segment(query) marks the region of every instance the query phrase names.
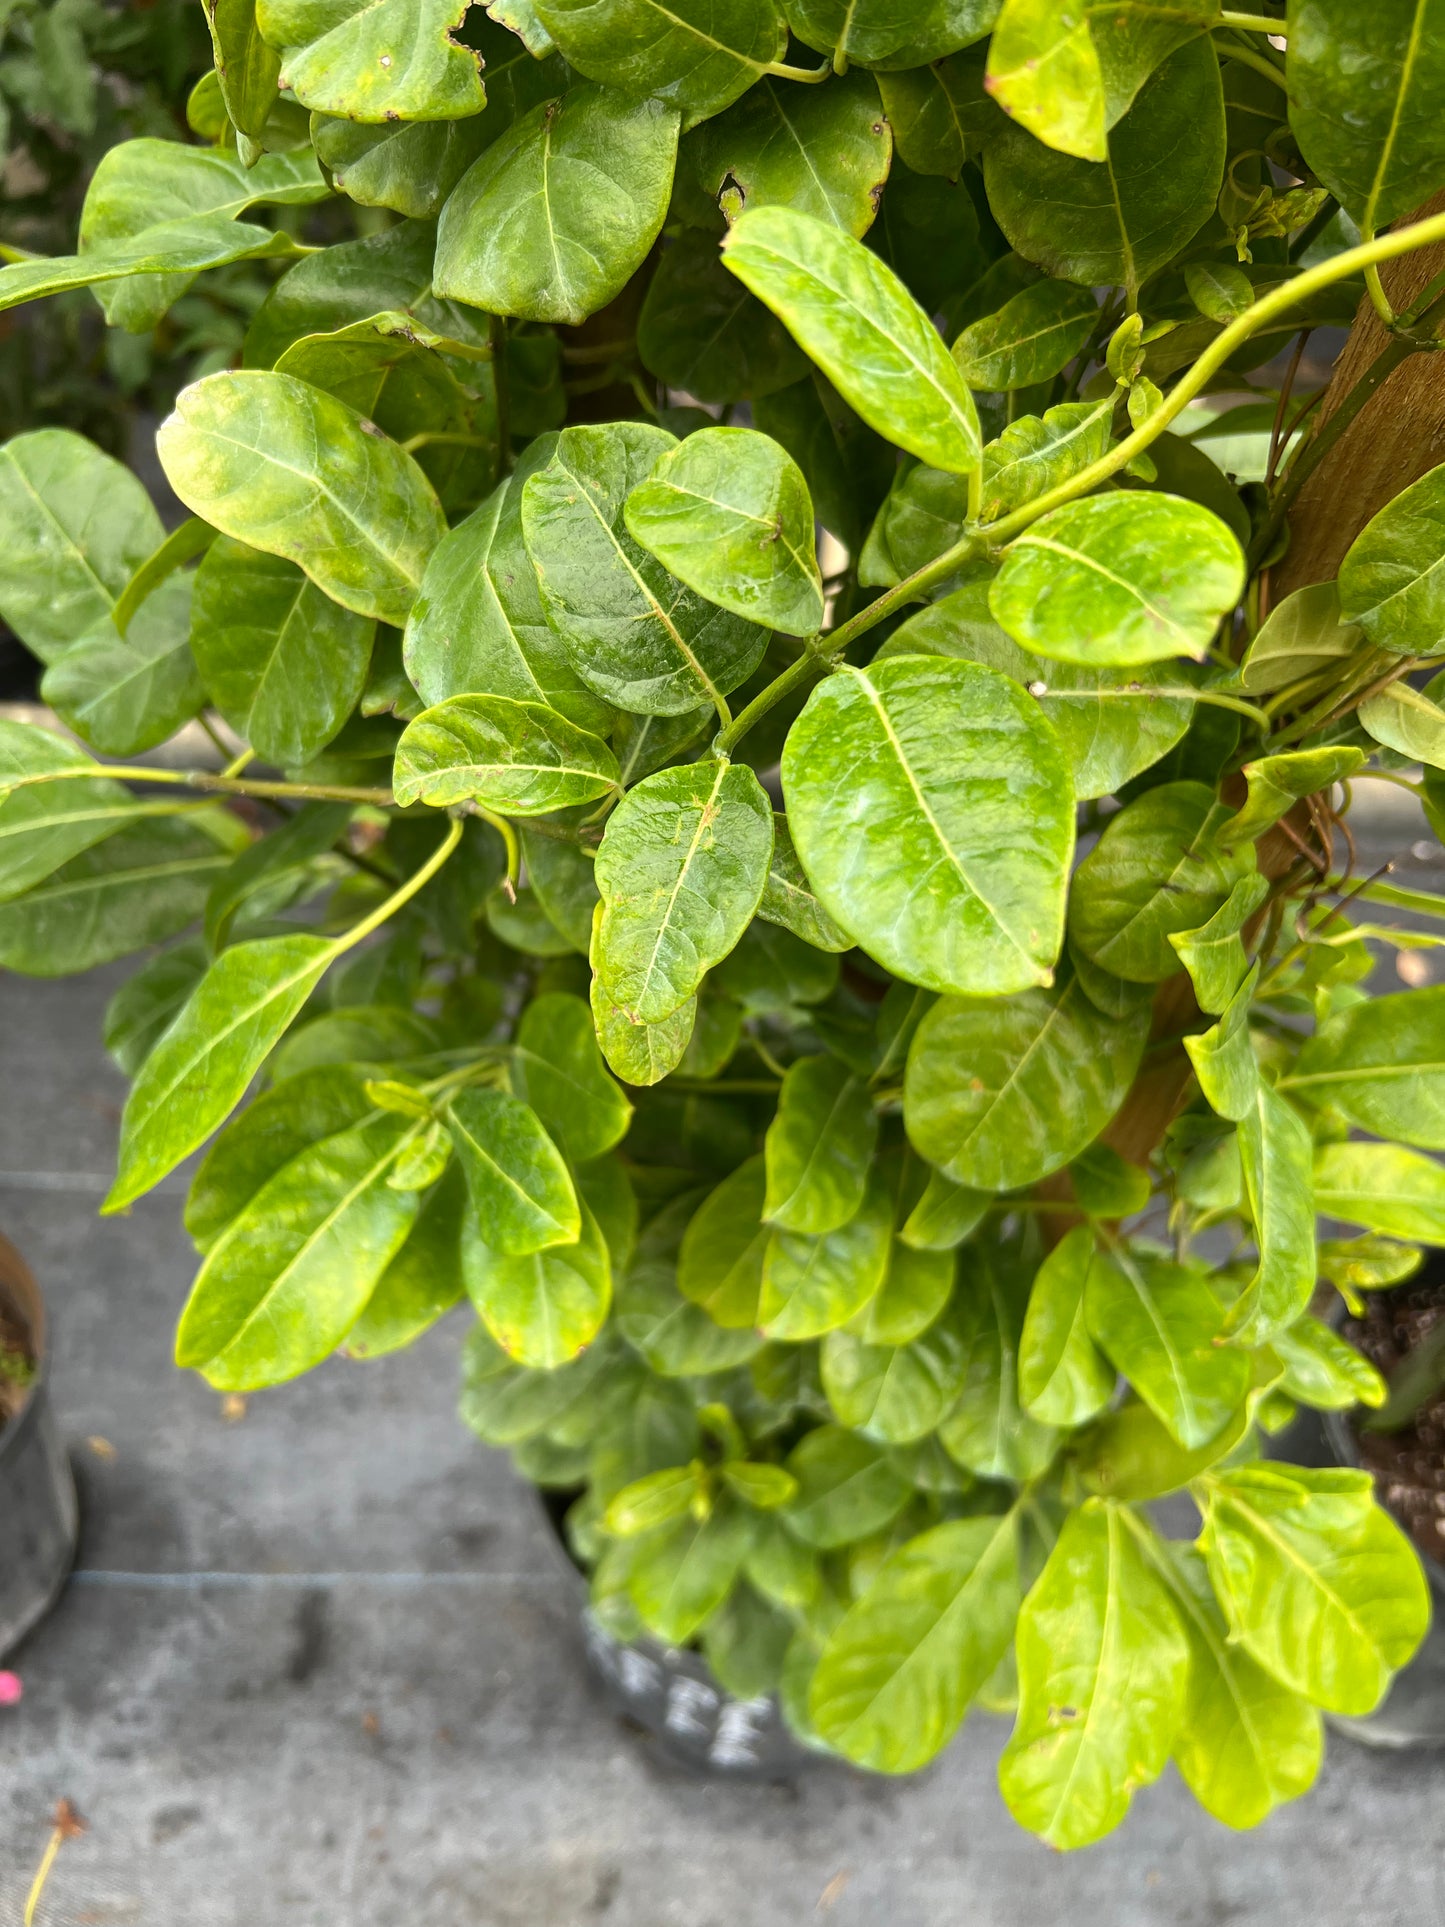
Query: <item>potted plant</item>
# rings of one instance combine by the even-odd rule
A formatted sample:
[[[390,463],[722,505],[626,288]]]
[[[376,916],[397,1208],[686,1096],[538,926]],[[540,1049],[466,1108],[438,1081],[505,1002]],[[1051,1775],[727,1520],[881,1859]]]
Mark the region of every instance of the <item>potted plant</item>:
[[[74,1482],[55,1423],[48,1394],[48,1350],[44,1303],[34,1279],[15,1248],[0,1236],[0,1517],[4,1522],[6,1557],[0,1568],[0,1658],[12,1650],[49,1610],[69,1574],[75,1553],[78,1519]]]
[[[244,259],[275,275],[240,360],[183,390],[157,454],[190,519],[166,535],[138,483],[78,437],[45,429],[0,451],[0,611],[47,664],[43,692],[72,736],[9,724],[0,739],[0,964],[49,975],[150,949],[109,1010],[107,1042],[133,1079],[107,1211],[121,1211],[208,1141],[185,1211],[203,1260],[177,1336],[179,1364],[238,1392],[404,1345],[463,1297],[475,1308],[462,1409],[565,1513],[602,1635],[693,1648],[735,1698],[778,1695],[795,1734],[871,1769],[905,1773],[938,1753],[973,1704],[1014,1711],[1000,1787],[1017,1820],[1057,1847],[1100,1838],[1171,1758],[1211,1814],[1246,1827],[1313,1781],[1323,1712],[1366,1714],[1422,1641],[1430,1612],[1420,1561],[1360,1470],[1273,1463],[1266,1445],[1294,1409],[1382,1399],[1379,1373],[1320,1313],[1402,1276],[1400,1183],[1415,1239],[1444,1240],[1445,988],[1364,991],[1390,907],[1439,919],[1445,901],[1355,871],[1346,818],[1362,779],[1404,783],[1436,823],[1445,721],[1429,671],[1445,630],[1445,470],[1429,468],[1445,238],[1445,88],[1429,23],[1304,0],[1283,17],[1173,7],[732,5],[427,0],[408,13],[242,0],[212,11],[218,67],[191,118],[212,144],[124,142],[95,174],[75,254],[0,269],[0,305],[89,285],[117,328],[147,331],[195,277]],[[245,745],[220,775],[127,761],[209,707]],[[1360,311],[1336,383],[1295,397],[1305,340]],[[367,237],[313,249],[306,214],[336,194],[384,214]],[[1178,1492],[1198,1507],[1194,1542],[1163,1537],[1148,1506]]]

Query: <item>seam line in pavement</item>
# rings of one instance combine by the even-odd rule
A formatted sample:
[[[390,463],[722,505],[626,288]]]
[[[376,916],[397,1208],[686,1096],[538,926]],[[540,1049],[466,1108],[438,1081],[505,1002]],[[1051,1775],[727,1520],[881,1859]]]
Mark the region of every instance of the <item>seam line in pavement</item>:
[[[120,1570],[79,1568],[70,1577],[76,1584],[161,1590],[188,1590],[210,1587],[244,1589],[337,1587],[360,1585],[399,1589],[556,1584],[556,1574],[550,1570],[499,1572],[468,1572],[342,1571],[299,1573],[216,1571],[182,1572],[133,1572]]]

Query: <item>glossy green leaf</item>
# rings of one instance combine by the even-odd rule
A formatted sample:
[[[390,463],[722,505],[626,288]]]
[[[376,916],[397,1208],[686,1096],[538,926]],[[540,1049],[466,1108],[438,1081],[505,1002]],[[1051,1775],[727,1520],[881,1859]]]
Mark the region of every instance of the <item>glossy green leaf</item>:
[[[835,227],[783,206],[758,208],[735,221],[723,242],[725,266],[783,320],[795,338],[864,420],[911,453],[948,472],[966,473],[978,467],[981,452],[977,416],[970,394],[929,319],[897,277],[875,254]]]
[[[772,811],[765,793],[749,766],[709,761],[658,772],[633,788],[610,818],[595,864],[602,904],[595,945],[595,967],[610,999],[644,1024],[661,1022],[694,995],[705,973],[733,948],[757,909],[772,852]]]
[[[650,423],[623,423],[565,430],[550,461],[525,483],[521,521],[548,620],[559,636],[576,672],[596,694],[624,709],[647,714],[678,715],[734,690],[756,668],[766,645],[766,632],[713,605],[682,585],[626,532],[625,500],[677,443]]]
[[[491,1253],[518,1258],[552,1246],[573,1244],[580,1235],[581,1220],[575,1189],[563,1158],[530,1106],[500,1091],[474,1088],[463,1091],[447,1105],[446,1119],[465,1174],[479,1229]]]
[[[590,0],[539,0],[537,12],[570,64],[581,74],[630,96],[656,96],[680,111],[687,126],[721,113],[783,56],[787,35],[782,19],[772,0],[726,0],[726,5],[702,6],[698,0],[677,0],[665,7],[656,0],[614,0],[600,8]]]
[[[1362,1129],[1426,1149],[1445,1149],[1445,985],[1379,997],[1346,1009],[1327,1020],[1304,1046],[1291,1072],[1281,1080],[1281,1089],[1296,1090],[1310,1102],[1332,1105]]]
[[[663,455],[649,477],[630,492],[623,511],[629,535],[693,591],[744,619],[800,637],[815,633],[822,624],[824,604],[814,540],[814,510],[800,469],[777,443],[752,429],[722,427],[700,430]]]
[[[1434,0],[1394,0],[1367,21],[1342,0],[1293,0],[1289,16],[1288,76],[1291,126],[1309,168],[1334,194],[1366,235],[1382,230],[1426,200],[1445,182],[1445,145],[1437,110],[1445,83],[1445,19]]]
[[[662,227],[671,188],[679,126],[676,110],[658,98],[633,99],[597,86],[580,86],[558,99],[541,103],[515,122],[469,169],[443,208],[438,230],[433,292],[491,312],[536,321],[578,324],[613,298],[642,263]]]
[[[280,84],[308,109],[364,122],[453,119],[479,112],[486,100],[476,55],[452,35],[467,11],[459,0],[336,0],[257,0],[257,23],[266,40],[283,53]]]
[[[677,1288],[685,1299],[704,1310],[717,1325],[728,1330],[751,1329],[758,1324],[763,1261],[772,1230],[761,1221],[767,1180],[762,1157],[752,1157],[737,1168],[704,1200],[690,1220],[682,1240],[677,1267]]]
[[[785,1513],[788,1526],[807,1545],[822,1550],[848,1545],[886,1527],[905,1507],[913,1490],[885,1450],[858,1435],[825,1423],[806,1434],[790,1454],[786,1466],[798,1482],[798,1494]]]
[[[127,1076],[134,1077],[149,1053],[194,990],[210,959],[203,941],[193,937],[155,955],[119,988],[106,1005],[103,1038],[108,1053]]]
[[[903,657],[866,670],[845,669],[820,683],[788,737],[781,770],[791,832],[807,873],[828,913],[898,976],[933,989],[999,994],[1048,981],[1059,946],[1064,889],[1073,841],[1073,809],[1067,770],[1057,740],[1025,693],[995,673],[971,664]],[[919,893],[917,877],[930,878],[927,894]]]
[[[594,862],[578,844],[523,826],[521,838],[528,884],[550,922],[580,955],[588,955],[594,911],[599,899],[594,874]]]
[[[980,40],[991,28],[997,15],[997,0],[932,0],[922,5],[900,5],[890,0],[789,0],[788,19],[794,33],[810,47],[835,54],[835,62],[889,70],[917,67]]]
[[[959,1185],[939,1171],[931,1169],[923,1192],[897,1234],[905,1245],[921,1252],[949,1251],[964,1241],[980,1222],[991,1198],[989,1193]]]
[[[595,973],[590,986],[590,1003],[599,1045],[609,1067],[623,1082],[637,1087],[655,1084],[675,1070],[684,1055],[694,1027],[697,1001],[693,996],[657,1023],[645,1023],[614,1003]]]
[[[116,833],[72,856],[40,882],[0,904],[0,967],[39,977],[56,977],[86,970],[170,938],[201,915],[210,886],[231,861],[231,851],[202,825],[213,819],[197,815],[187,819],[158,817],[112,826]],[[219,829],[228,819],[216,817],[212,825]]]
[[[826,1055],[798,1059],[784,1078],[776,1113],[765,1140],[767,1187],[763,1215],[770,1223],[788,1231],[820,1235],[844,1226],[862,1204],[877,1133],[877,1117],[865,1083],[837,1059]]]
[[[0,448],[0,506],[7,537],[0,558],[0,616],[42,662],[54,662],[76,639],[103,622],[133,573],[164,539],[161,521],[142,484],[130,470],[70,430],[47,428],[14,437]]]
[[[1373,1499],[1370,1474],[1348,1468],[1310,1469],[1273,1465],[1243,1465],[1202,1480],[1204,1527],[1200,1543],[1232,1638],[1277,1679],[1328,1711],[1362,1716],[1382,1699],[1393,1672],[1408,1661],[1424,1636],[1430,1613],[1428,1589],[1418,1559],[1402,1530]]]
[[[1366,761],[1365,752],[1354,746],[1342,745],[1264,756],[1245,764],[1242,771],[1248,783],[1247,801],[1220,833],[1224,842],[1254,841],[1301,799],[1321,792],[1328,794],[1336,783],[1348,780]],[[1442,720],[1442,734],[1445,734],[1445,716]]]
[[[74,856],[120,830],[140,812],[140,807],[123,785],[103,776],[87,752],[56,732],[0,716],[0,902],[22,894]],[[46,782],[27,781],[54,771],[94,769],[95,776]]]
[[[203,270],[250,260],[287,259],[299,251],[289,234],[237,221],[221,213],[150,225],[133,238],[93,247],[81,254],[24,259],[0,268],[0,312],[49,295],[85,287],[101,288],[140,277],[153,285],[158,281],[186,282]]]
[[[1098,321],[1099,311],[1091,292],[1060,281],[1041,280],[1012,297],[997,312],[968,326],[953,345],[953,356],[971,389],[1001,391],[1028,387],[1053,377],[1081,350]]]
[[[1420,691],[1399,680],[1361,702],[1357,712],[1360,722],[1374,740],[1410,760],[1438,769],[1445,767],[1445,713],[1429,691]]]
[[[1261,908],[1269,892],[1268,880],[1256,874],[1239,879],[1219,909],[1195,930],[1169,932],[1168,941],[1186,967],[1201,1009],[1219,1015],[1225,1010],[1243,982],[1249,967],[1242,936],[1243,930]]]
[[[1346,624],[1357,624],[1372,644],[1404,653],[1430,655],[1438,650],[1445,627],[1445,468],[1432,469],[1386,504],[1357,536],[1340,565],[1338,583],[1340,614]]]
[[[1000,1789],[1013,1816],[1054,1848],[1082,1847],[1109,1832],[1124,1817],[1134,1788],[1154,1781],[1163,1769],[1182,1721],[1191,1655],[1171,1595],[1144,1552],[1128,1515],[1107,1501],[1091,1500],[1068,1517],[1042,1574],[1023,1604],[1016,1632],[1020,1697],[1017,1725],[1000,1761]]]
[[[461,1271],[460,1242],[467,1209],[466,1183],[459,1167],[453,1166],[440,1183],[422,1198],[412,1229],[370,1294],[362,1314],[347,1333],[344,1350],[350,1358],[374,1358],[405,1348],[430,1328],[466,1294]]]
[[[240,1100],[256,1071],[300,1010],[332,958],[334,946],[312,935],[264,938],[227,949],[215,960],[177,1020],[148,1058],[131,1091],[122,1117],[117,1176],[102,1210],[120,1211],[161,1179],[214,1131]]]
[[[460,305],[436,299],[431,288],[436,232],[426,222],[400,222],[364,239],[333,245],[303,259],[272,288],[247,329],[242,360],[247,368],[270,368],[289,345],[308,335],[328,332],[382,313],[403,312],[414,316],[426,330],[485,350],[489,340],[487,318]]]
[[[157,437],[157,449],[171,485],[193,511],[237,540],[296,562],[326,595],[357,613],[402,625],[414,600],[426,561],[446,527],[434,493],[414,461],[393,443],[365,431],[360,415],[294,377],[251,370],[214,374],[184,390]]]
[[[546,704],[583,728],[601,734],[609,727],[612,711],[576,674],[563,643],[546,619],[535,572],[525,550],[522,531],[522,491],[528,477],[547,465],[556,447],[555,435],[542,435],[527,448],[513,471],[480,508],[444,536],[430,557],[407,623],[403,655],[409,677],[428,704],[436,704],[451,696],[481,692]]]
[[[1088,1271],[1084,1309],[1089,1335],[1181,1445],[1191,1449],[1206,1444],[1223,1429],[1244,1399],[1249,1383],[1249,1362],[1242,1351],[1219,1344],[1222,1320],[1219,1304],[1201,1273],[1141,1251],[1119,1248],[1096,1258]]]
[[[933,1250],[917,1248],[896,1236],[890,1247],[883,1283],[859,1315],[853,1329],[870,1346],[882,1347],[907,1345],[929,1329],[947,1305],[953,1290],[957,1267],[952,1249]]]
[[[1128,982],[1160,982],[1183,967],[1169,940],[1172,933],[1193,930],[1220,909],[1238,882],[1256,867],[1253,845],[1224,849],[1217,836],[1229,814],[1204,784],[1186,781],[1159,785],[1110,819],[1099,842],[1079,866],[1070,896],[1069,942],[1095,963]]]
[[[594,1339],[604,1323],[611,1301],[611,1270],[608,1248],[595,1218],[583,1204],[577,1240],[513,1256],[494,1251],[473,1227],[463,1239],[463,1272],[468,1293],[495,1342],[521,1365],[550,1371],[575,1358]]]
[[[914,1148],[956,1183],[986,1192],[1017,1189],[1064,1166],[1098,1135],[1123,1101],[1139,1065],[1149,1025],[1147,1005],[1115,1019],[1098,1010],[1075,979],[1049,991],[1029,991],[1002,1002],[983,998],[942,999],[924,1018],[909,1053],[904,1096],[905,1125]]]
[[[91,178],[79,221],[79,254],[142,242],[151,229],[200,217],[235,218],[256,204],[304,205],[326,199],[329,190],[310,151],[264,155],[249,169],[235,152],[200,148],[168,139],[125,140],[107,151]],[[191,282],[189,273],[172,275],[137,275],[101,288],[97,296],[109,324],[140,333],[152,330]]]
[[[1370,1361],[1322,1320],[1305,1313],[1286,1330],[1273,1334],[1269,1344],[1285,1369],[1279,1388],[1294,1400],[1320,1410],[1345,1410],[1360,1403],[1377,1409],[1385,1404],[1391,1388]]]
[[[390,1116],[329,1137],[299,1154],[275,1174],[211,1247],[183,1313],[177,1335],[176,1363],[196,1369],[217,1389],[243,1391],[281,1382],[315,1366],[343,1339],[410,1230],[417,1213],[417,1195],[392,1188],[385,1181],[409,1126]]]
[[[1309,1302],[1317,1275],[1311,1169],[1313,1153],[1309,1127],[1292,1105],[1271,1086],[1261,1079],[1238,1130],[1247,1206],[1255,1227],[1260,1262],[1245,1293],[1230,1314],[1229,1327],[1241,1344],[1259,1344],[1291,1325]]]
[[[1021,1592],[1016,1521],[1009,1515],[951,1521],[922,1534],[896,1552],[828,1639],[809,1693],[809,1710],[819,1733],[843,1756],[875,1772],[912,1772],[934,1757],[956,1733],[968,1707],[1000,1659],[1012,1635]]]
[[[603,1066],[587,1005],[578,997],[562,993],[548,993],[534,998],[523,1015],[513,1052],[510,1074],[515,1095],[529,1105],[569,1159],[576,1165],[601,1156],[623,1140],[632,1116],[632,1106]]]
[[[1138,1398],[1131,1398],[1093,1424],[1075,1444],[1073,1458],[1085,1491],[1134,1503],[1159,1498],[1187,1487],[1189,1481],[1237,1451],[1249,1432],[1257,1395],[1253,1392],[1219,1433],[1203,1447],[1184,1449],[1149,1407]],[[1272,1366],[1272,1376],[1275,1381],[1282,1375]]]
[[[1010,546],[988,597],[993,616],[1014,640],[1039,654],[1089,666],[1129,667],[1184,655],[1202,657],[1244,587],[1244,559],[1236,538],[1217,517],[1193,503],[1165,494],[1116,492],[1065,505],[1040,519]]]
[[[123,637],[109,617],[73,643],[43,677],[41,694],[70,728],[104,755],[130,757],[168,739],[203,706],[204,694],[189,643],[191,578],[178,575],[170,577],[137,611]]]
[[[986,88],[1006,113],[1051,149],[1092,163],[1108,161],[1106,106],[1102,69],[1085,7],[1077,0],[1056,4],[1051,0],[1006,0],[990,44]]]
[[[795,1342],[818,1337],[845,1324],[880,1290],[886,1273],[892,1229],[892,1198],[875,1170],[858,1210],[838,1228],[816,1236],[774,1229],[765,1248],[757,1324],[768,1338]]]
[[[605,742],[544,705],[495,695],[462,695],[428,709],[409,724],[398,746],[392,789],[399,805],[423,802],[439,808],[469,800],[510,815],[541,815],[597,799],[615,788],[618,778],[616,759]]]
[[[1230,1638],[1203,1560],[1194,1549],[1171,1544],[1160,1548],[1166,1561],[1160,1568],[1190,1648],[1189,1678],[1183,1717],[1173,1743],[1173,1757],[1183,1779],[1205,1810],[1228,1826],[1243,1829],[1258,1825],[1276,1805],[1310,1790],[1324,1755],[1320,1715],[1307,1701],[1285,1687]]]
[[[1213,211],[1220,188],[1225,154],[1225,123],[1218,61],[1208,40],[1178,49],[1144,84],[1128,112],[1107,134],[1107,159],[1079,159],[1041,144],[1021,125],[1004,123],[986,147],[984,167],[989,204],[1012,248],[1050,274],[1088,286],[1117,284],[1134,291],[1196,234]]]
[[[1246,651],[1239,675],[1244,690],[1264,694],[1338,667],[1342,659],[1348,658],[1363,646],[1363,631],[1341,619],[1337,584],[1332,580],[1295,591],[1274,606]]]
[[[824,910],[807,878],[794,847],[785,814],[775,813],[773,855],[757,916],[779,926],[818,949],[837,953],[853,947],[853,940]]]
[[[1314,1156],[1315,1207],[1322,1213],[1392,1237],[1445,1244],[1445,1168],[1435,1161],[1389,1143],[1334,1143],[1321,1146]]]
[[[295,563],[224,536],[212,544],[197,571],[191,609],[191,647],[206,693],[235,730],[264,760],[288,769],[311,761],[334,738],[360,698],[372,652],[375,622],[339,605],[312,582]]]
[[[681,1297],[670,1266],[656,1262],[635,1263],[619,1287],[615,1315],[617,1327],[653,1371],[666,1377],[688,1377],[728,1370],[746,1361],[760,1350],[763,1342],[751,1329],[722,1329],[704,1310]]]
[[[907,654],[938,654],[977,662],[1006,674],[1028,690],[1055,731],[1071,765],[1075,795],[1080,800],[1113,793],[1135,775],[1157,762],[1184,734],[1195,711],[1187,692],[1164,697],[1130,669],[1099,668],[1043,658],[1018,646],[995,623],[987,607],[992,570],[983,570],[950,594],[913,615],[891,635],[874,660]],[[1174,671],[1169,682],[1182,686],[1186,678]]]
[[[1069,1427],[1081,1425],[1104,1409],[1114,1393],[1116,1376],[1091,1339],[1085,1317],[1086,1286],[1097,1254],[1093,1227],[1077,1225],[1054,1248],[1037,1271],[1031,1287],[1019,1347],[1019,1400],[1030,1416],[1046,1424]]]
[[[1102,1140],[1087,1148],[1069,1167],[1069,1176],[1079,1208],[1091,1218],[1099,1220],[1122,1219],[1143,1211],[1147,1207],[1152,1189],[1150,1173],[1138,1165],[1127,1161]]]
[[[884,1444],[903,1445],[930,1435],[947,1414],[961,1388],[967,1355],[947,1312],[917,1338],[900,1345],[872,1344],[852,1330],[833,1330],[826,1335],[821,1348],[821,1381],[838,1422]]]
[[[1058,1443],[1058,1432],[1027,1414],[1020,1404],[1018,1366],[1029,1281],[1015,1254],[980,1250],[972,1263],[964,1259],[951,1315],[965,1347],[966,1363],[961,1395],[952,1413],[939,1428],[939,1438],[951,1458],[981,1478],[1023,1481],[1038,1477],[1050,1463]]]
[[[359,1073],[328,1065],[277,1082],[245,1108],[218,1137],[203,1159],[192,1181],[185,1208],[185,1227],[200,1250],[208,1250],[272,1179],[297,1158],[327,1138],[352,1130],[375,1111]]]
[[[211,38],[217,76],[226,114],[237,131],[255,145],[260,143],[269,115],[276,102],[280,64],[279,55],[264,41],[256,22],[256,0],[215,0],[205,8]]]
[[[1237,1122],[1248,1116],[1259,1102],[1260,1078],[1247,1016],[1260,977],[1257,964],[1235,993],[1216,1024],[1204,1032],[1184,1038],[1184,1045],[1207,1104],[1220,1116]]]
[[[462,1355],[463,1383],[460,1411],[465,1422],[489,1445],[511,1445],[566,1425],[588,1407],[600,1384],[618,1365],[617,1352],[604,1341],[589,1347],[580,1357],[554,1369],[535,1369],[517,1365],[497,1344],[484,1325],[478,1324],[468,1335]]]
[[[432,483],[445,508],[469,508],[493,485],[499,461],[494,371],[441,353],[445,338],[423,327],[414,316],[398,312],[374,315],[332,331],[304,336],[290,345],[276,360],[276,372],[296,377],[334,396],[404,447],[417,441],[416,462]]]
[[[807,89],[783,79],[764,77],[728,113],[710,121],[694,140],[690,157],[701,185],[730,221],[749,208],[779,204],[832,223],[859,238],[871,227],[889,167],[893,142],[873,78],[856,71]]]
[[[629,1566],[628,1591],[647,1628],[669,1645],[685,1644],[723,1603],[734,1584],[753,1539],[754,1524],[747,1510],[724,1496],[701,1521],[690,1516],[678,1520],[642,1542]]]
[[[900,161],[918,174],[957,180],[965,159],[975,153],[997,120],[984,89],[982,61],[976,56],[966,59],[949,55],[925,67],[881,73],[877,83],[893,134],[895,151]]]

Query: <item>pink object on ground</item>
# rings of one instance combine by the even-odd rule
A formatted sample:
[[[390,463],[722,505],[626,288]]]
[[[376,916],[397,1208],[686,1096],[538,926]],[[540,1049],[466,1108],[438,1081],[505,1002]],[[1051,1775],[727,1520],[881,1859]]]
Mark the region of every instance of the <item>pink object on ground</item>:
[[[13,1672],[0,1670],[0,1706],[10,1706],[18,1703],[23,1695],[23,1685],[19,1676]]]

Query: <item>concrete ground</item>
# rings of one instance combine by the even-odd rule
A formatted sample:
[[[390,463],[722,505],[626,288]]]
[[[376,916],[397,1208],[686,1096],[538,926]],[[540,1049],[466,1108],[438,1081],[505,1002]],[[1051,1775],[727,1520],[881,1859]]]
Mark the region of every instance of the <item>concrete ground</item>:
[[[56,1401],[82,1486],[85,1519],[80,1568],[55,1614],[10,1662],[25,1680],[22,1704],[0,1711],[0,1924],[16,1923],[58,1799],[71,1800],[88,1827],[63,1847],[36,1920],[44,1927],[500,1927],[785,1927],[1086,1927],[1445,1927],[1445,1756],[1382,1757],[1335,1738],[1317,1790],[1251,1835],[1233,1836],[1202,1814],[1173,1774],[1141,1794],[1120,1832],[1087,1853],[1056,1857],[1013,1827],[993,1784],[1005,1724],[979,1716],[931,1772],[897,1784],[822,1765],[794,1787],[736,1787],[681,1777],[608,1712],[584,1667],[572,1605],[533,1503],[502,1457],[478,1448],[453,1415],[458,1319],[405,1354],[367,1365],[336,1363],[227,1417],[217,1395],[170,1365],[171,1331],[194,1267],[174,1178],[122,1220],[98,1220],[124,1085],[99,1046],[100,1012],[119,971],[62,983],[0,983],[0,1225],[27,1253],[53,1308]],[[1401,880],[1445,886],[1445,869],[1423,845]]]

